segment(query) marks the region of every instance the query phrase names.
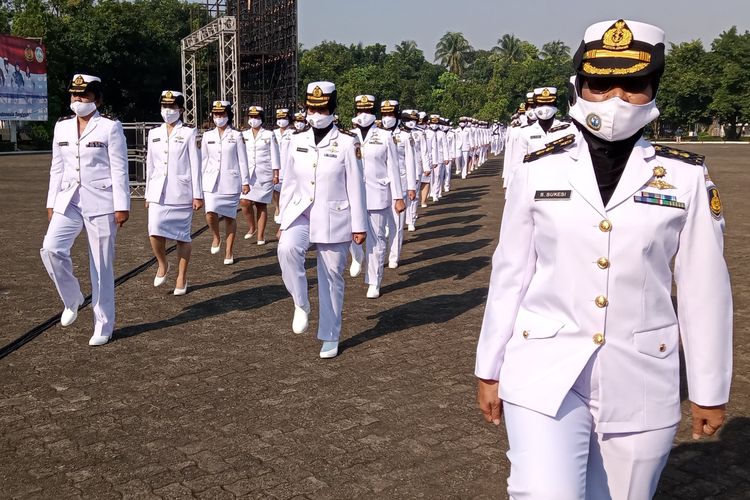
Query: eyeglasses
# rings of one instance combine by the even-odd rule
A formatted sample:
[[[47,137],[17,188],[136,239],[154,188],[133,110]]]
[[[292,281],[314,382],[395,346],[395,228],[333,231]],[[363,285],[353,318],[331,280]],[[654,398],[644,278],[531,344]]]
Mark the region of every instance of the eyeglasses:
[[[644,93],[652,83],[651,77],[641,77],[637,78],[589,78],[584,81],[589,91],[595,94],[604,94],[610,91],[614,88],[619,88],[628,93],[633,94]]]

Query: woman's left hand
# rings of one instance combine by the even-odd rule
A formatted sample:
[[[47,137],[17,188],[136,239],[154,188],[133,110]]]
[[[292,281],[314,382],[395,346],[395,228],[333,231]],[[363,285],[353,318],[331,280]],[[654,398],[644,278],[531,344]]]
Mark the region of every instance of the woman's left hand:
[[[201,199],[193,199],[193,209],[197,211],[197,210],[201,209],[204,205],[204,201]]]
[[[710,406],[701,406],[691,402],[692,424],[692,435],[693,439],[699,439],[703,436],[711,436],[715,434],[720,427],[724,424],[726,417],[726,405]]]
[[[247,184],[243,184],[242,187],[242,194],[245,195],[249,193],[250,191],[250,186]]]

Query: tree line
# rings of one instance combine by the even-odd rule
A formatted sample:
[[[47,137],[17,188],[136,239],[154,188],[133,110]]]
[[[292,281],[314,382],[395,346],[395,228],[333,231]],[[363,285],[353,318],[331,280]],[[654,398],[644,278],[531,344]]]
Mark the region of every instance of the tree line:
[[[462,33],[447,32],[427,55],[411,40],[402,41],[390,52],[385,45],[343,44],[328,40],[310,48],[300,47],[298,61],[299,91],[303,97],[305,82],[323,79],[335,81],[339,90],[340,114],[345,124],[351,118],[354,96],[361,93],[375,94],[378,99],[396,98],[405,106],[440,114],[454,121],[465,113],[481,119],[507,121],[530,89],[545,85],[558,87],[560,113],[567,112],[567,83],[571,72],[571,49],[557,39],[539,47],[512,34],[500,35],[495,46],[487,50],[473,48]],[[27,37],[41,37],[47,47],[48,61],[49,123],[36,126],[37,133],[49,133],[57,117],[68,113],[66,87],[71,73],[86,70],[102,77],[105,84],[107,110],[124,121],[159,120],[157,97],[162,89],[181,87],[180,39],[209,21],[203,6],[181,0],[0,0],[0,32]],[[723,125],[728,140],[743,134],[742,124],[750,121],[750,32],[740,33],[734,26],[718,35],[707,49],[700,40],[669,45],[666,70],[656,99],[662,114],[656,130],[668,133],[706,128],[716,120]]]

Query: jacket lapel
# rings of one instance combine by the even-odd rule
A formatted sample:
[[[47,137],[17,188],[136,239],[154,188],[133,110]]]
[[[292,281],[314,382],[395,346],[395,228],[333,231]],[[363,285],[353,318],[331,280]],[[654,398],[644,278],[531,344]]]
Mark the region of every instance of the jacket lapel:
[[[568,174],[568,181],[575,191],[593,208],[602,216],[606,218],[606,213],[593,169],[592,161],[585,142],[580,136],[569,153],[576,162],[570,167]]]
[[[101,115],[97,111],[88,122],[86,127],[78,140],[81,141],[95,129],[97,125]],[[77,120],[74,120],[76,124],[77,128]]]
[[[647,184],[653,175],[644,159],[650,145],[642,139],[637,142],[632,151],[622,175],[608,204],[606,209],[610,210],[625,201]]]

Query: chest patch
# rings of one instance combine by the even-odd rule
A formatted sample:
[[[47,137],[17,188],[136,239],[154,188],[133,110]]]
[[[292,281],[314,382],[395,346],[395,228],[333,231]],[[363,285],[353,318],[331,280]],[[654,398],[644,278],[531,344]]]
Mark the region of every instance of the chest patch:
[[[338,158],[338,155],[333,153],[324,153],[324,157],[334,158]]]
[[[106,146],[106,144],[102,142],[97,141],[93,141],[86,144],[86,147],[95,148],[105,148]]]
[[[536,191],[534,197],[535,201],[558,200],[570,200],[572,191],[570,190],[543,190],[539,191]]]
[[[634,201],[637,203],[642,203],[676,208],[684,210],[686,206],[684,202],[677,201],[675,196],[656,193],[652,193],[643,191],[640,196],[634,196]]]
[[[296,151],[301,152],[307,153],[308,152],[308,148],[298,147],[297,146]]]
[[[63,142],[60,142],[59,141],[58,146],[68,146],[69,144],[68,140]]]

